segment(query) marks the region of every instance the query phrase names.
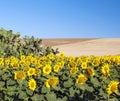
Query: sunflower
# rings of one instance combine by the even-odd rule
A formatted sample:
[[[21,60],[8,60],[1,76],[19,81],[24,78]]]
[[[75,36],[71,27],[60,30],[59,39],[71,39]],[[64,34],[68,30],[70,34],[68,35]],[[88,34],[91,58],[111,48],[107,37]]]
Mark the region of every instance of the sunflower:
[[[4,58],[0,58],[0,66],[4,66],[5,65],[4,62],[5,59]]]
[[[110,73],[110,69],[108,64],[104,64],[106,65],[103,65],[101,69],[101,73],[105,76],[108,77],[110,75],[109,71]]]
[[[71,74],[76,74],[78,72],[78,68],[76,67],[72,67],[70,71]]]
[[[47,56],[50,60],[54,60],[55,58],[54,54],[52,53],[48,54]]]
[[[8,65],[10,64],[10,59],[8,58],[5,59],[5,64]]]
[[[85,69],[87,75],[92,76],[96,75],[95,74],[94,70],[92,69],[94,68],[88,67]]]
[[[111,81],[106,90],[107,90],[107,92],[110,96],[110,94],[115,93],[118,91],[118,86],[119,82],[117,81]]]
[[[38,75],[41,74],[41,70],[40,69],[36,69],[35,74],[36,77]]]
[[[28,68],[27,66],[23,68],[23,71],[26,72],[29,70],[29,66]]]
[[[17,71],[15,72],[14,73],[14,78],[15,80],[20,79],[24,80],[26,77],[26,76],[23,71]]]
[[[76,63],[74,61],[70,61],[68,64],[69,67],[75,67],[76,65]]]
[[[46,74],[50,74],[51,72],[51,66],[50,65],[46,65],[43,69],[43,73]]]
[[[58,85],[59,81],[60,80],[56,77],[53,77],[49,79],[45,82],[46,87],[49,88],[53,86],[54,86]]]
[[[79,57],[76,61],[77,65],[80,65],[82,63],[82,59]]]
[[[11,65],[13,68],[18,68],[19,66],[20,65],[16,62],[12,62]]]
[[[75,57],[74,56],[70,56],[66,58],[68,58],[68,61],[74,61],[75,59]]]
[[[60,52],[60,57],[65,57],[65,53],[64,52]]]
[[[60,66],[56,64],[55,66],[54,64],[53,70],[54,68],[54,72],[58,72],[60,68]]]
[[[28,73],[27,71],[28,76],[30,76],[35,75],[35,71],[36,73],[35,68],[29,68]]]
[[[25,60],[26,56],[25,55],[21,55],[20,58],[21,60]]]
[[[100,65],[100,60],[101,59],[97,58],[93,60],[92,65],[96,67]]]
[[[26,62],[24,61],[26,60],[21,60],[20,63],[21,66],[24,66]]]
[[[87,67],[87,62],[82,62],[81,67],[83,68],[81,69],[86,69]]]
[[[77,83],[83,84],[84,83],[88,80],[87,79],[83,74],[80,74],[77,79],[76,82]]]
[[[36,89],[36,81],[34,79],[30,79],[28,83],[29,89],[33,91]]]

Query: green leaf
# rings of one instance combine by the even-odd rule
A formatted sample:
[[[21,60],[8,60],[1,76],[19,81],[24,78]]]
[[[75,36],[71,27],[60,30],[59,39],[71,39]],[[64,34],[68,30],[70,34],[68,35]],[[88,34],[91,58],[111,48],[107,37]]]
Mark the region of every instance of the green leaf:
[[[87,91],[92,92],[93,92],[94,88],[93,90],[93,87],[91,87],[86,84],[85,83],[85,87]]]
[[[0,75],[1,77],[4,73],[1,69],[0,71]]]
[[[44,86],[42,88],[42,92],[40,93],[46,93],[50,92],[50,88],[48,88]]]
[[[44,96],[43,95],[35,94],[32,98],[33,101],[44,101]]]
[[[63,84],[65,88],[68,88],[72,86],[73,85],[73,81],[71,80],[67,80],[69,81],[65,81],[64,84]]]
[[[106,99],[107,98],[107,94],[104,92],[102,88],[98,91],[100,91],[99,95],[100,95]]]
[[[5,75],[2,75],[2,79],[5,80],[7,80],[9,78],[7,74],[3,74]]]
[[[53,89],[57,91],[60,91],[62,89],[58,86],[52,86]]]
[[[5,101],[13,101],[13,98],[12,98],[7,95],[5,95],[4,100]]]
[[[47,101],[56,101],[57,99],[56,100],[56,95],[53,93],[47,93],[46,95]]]
[[[62,80],[68,80],[68,76],[64,75],[62,76]]]
[[[63,101],[67,101],[67,97],[66,96],[61,100]]]
[[[93,83],[94,87],[96,87],[100,86],[100,83],[97,78],[91,78],[91,82]]]
[[[69,90],[70,94],[70,96],[74,96],[74,91],[72,86]]]
[[[67,97],[63,97],[65,98],[59,98],[55,101],[67,101]]]
[[[84,84],[79,84],[77,83],[75,84],[76,88],[80,89],[84,91],[86,88]]]
[[[120,101],[116,98],[110,98],[109,101]]]
[[[57,101],[64,101],[60,98],[58,98]]]
[[[27,97],[27,96],[26,92],[22,91],[19,91],[19,98],[22,99],[26,99]]]
[[[7,85],[10,86],[15,85],[17,83],[13,80],[9,79],[7,82]]]
[[[6,82],[0,81],[0,89],[4,87],[5,83]]]
[[[33,95],[33,91],[32,90],[28,90],[27,88],[26,93],[31,96]]]

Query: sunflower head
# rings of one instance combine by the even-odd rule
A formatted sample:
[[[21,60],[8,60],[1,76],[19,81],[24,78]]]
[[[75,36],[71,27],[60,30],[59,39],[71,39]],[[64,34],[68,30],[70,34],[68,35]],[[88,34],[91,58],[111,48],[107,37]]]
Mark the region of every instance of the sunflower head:
[[[76,63],[74,61],[70,61],[68,64],[69,67],[76,67]]]
[[[56,64],[53,68],[54,70],[54,72],[58,72],[60,68],[60,66]]]
[[[19,66],[20,65],[16,62],[12,62],[11,65],[13,68],[18,68]]]
[[[36,68],[29,68],[29,70],[27,72],[28,76],[36,75],[35,74],[36,70],[34,69]]]
[[[94,70],[92,69],[94,68],[88,67],[85,69],[87,75],[92,76],[96,75],[95,74]]]
[[[119,82],[117,81],[111,81],[106,90],[107,90],[107,92],[110,96],[110,94],[115,93],[118,91],[118,86]]]
[[[83,68],[81,69],[86,69],[87,67],[87,62],[82,62],[81,67]]]
[[[76,74],[78,72],[78,68],[76,67],[72,67],[70,71],[71,74]]]
[[[26,77],[26,76],[23,71],[16,71],[14,74],[14,78],[15,80],[20,79],[24,80]]]
[[[77,79],[76,82],[77,83],[78,83],[82,84],[86,82],[87,80],[86,76],[85,76],[82,74],[80,74]]]
[[[97,58],[93,60],[92,65],[96,67],[100,65],[100,59]]]
[[[101,69],[101,73],[105,76],[108,77],[110,75],[109,71],[110,73],[110,68],[108,64],[104,64],[106,65],[103,65]]]
[[[43,69],[43,72],[46,76],[46,74],[50,74],[51,72],[51,66],[50,65],[46,65]]]
[[[53,86],[54,86],[58,85],[59,81],[60,80],[56,77],[53,77],[49,79],[45,82],[46,87],[49,88]]]
[[[29,89],[33,91],[36,89],[36,81],[34,79],[30,79],[28,83]]]
[[[60,57],[65,57],[65,53],[64,52],[60,52]]]

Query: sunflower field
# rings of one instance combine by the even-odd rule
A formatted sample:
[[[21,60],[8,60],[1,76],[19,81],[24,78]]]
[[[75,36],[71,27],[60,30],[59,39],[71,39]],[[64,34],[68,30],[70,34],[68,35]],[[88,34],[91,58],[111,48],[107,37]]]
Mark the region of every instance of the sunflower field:
[[[65,56],[63,52],[62,54],[61,52],[59,56],[52,53],[45,56],[35,56],[32,54],[27,55],[29,56],[21,55],[19,57],[11,56],[7,58],[0,58],[0,100],[3,101],[74,101],[119,101],[120,99],[120,87],[119,83],[120,79],[120,68],[119,70],[120,62],[120,56],[98,56],[100,57],[92,56],[79,56],[81,57]]]
[[[36,39],[33,37],[29,38],[29,37],[22,38],[24,39],[19,38],[19,33],[15,34],[13,34],[11,30],[9,31],[3,30],[5,29],[0,29],[0,101],[120,101],[120,56],[93,56],[95,55],[87,56],[80,56],[76,57],[72,56],[67,56],[62,52],[61,51],[58,55],[58,50],[54,50],[50,47],[44,48],[40,46],[41,42],[41,40],[40,39]],[[21,40],[23,41],[21,44]]]

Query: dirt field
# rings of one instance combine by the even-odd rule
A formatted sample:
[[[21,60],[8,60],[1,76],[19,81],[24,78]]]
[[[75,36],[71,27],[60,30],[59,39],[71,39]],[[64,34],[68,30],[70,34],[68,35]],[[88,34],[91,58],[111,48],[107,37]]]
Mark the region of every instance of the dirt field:
[[[120,54],[120,38],[105,38],[97,39],[91,38],[93,39],[89,38],[91,39],[85,38],[80,38],[76,39],[72,38],[73,39],[43,39],[43,45],[48,45],[53,47],[54,49],[59,48],[59,51],[61,51],[65,53],[65,54],[69,56],[72,55],[76,56],[85,55],[93,55],[93,54],[98,56],[103,55],[116,55]]]

